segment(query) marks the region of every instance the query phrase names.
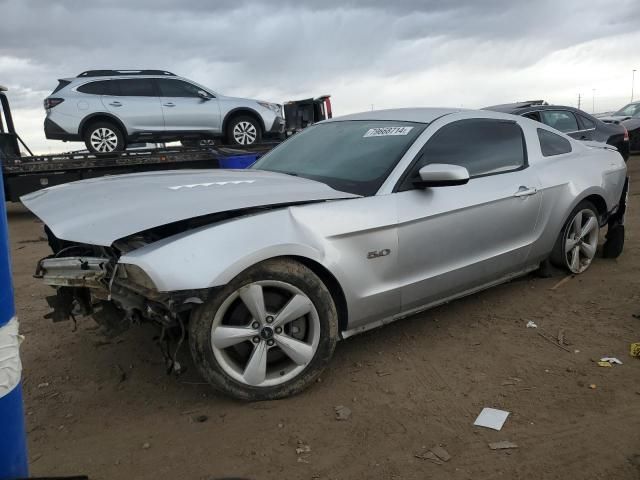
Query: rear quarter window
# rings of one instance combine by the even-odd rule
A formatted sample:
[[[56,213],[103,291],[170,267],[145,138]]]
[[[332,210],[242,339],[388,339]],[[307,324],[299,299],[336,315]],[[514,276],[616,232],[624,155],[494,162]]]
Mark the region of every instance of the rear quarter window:
[[[114,82],[109,80],[103,80],[101,81],[95,81],[87,83],[78,87],[76,91],[87,94],[102,95],[114,95]]]
[[[541,148],[542,155],[546,157],[559,155],[569,153],[572,151],[571,142],[559,135],[543,129],[537,129],[537,132]]]

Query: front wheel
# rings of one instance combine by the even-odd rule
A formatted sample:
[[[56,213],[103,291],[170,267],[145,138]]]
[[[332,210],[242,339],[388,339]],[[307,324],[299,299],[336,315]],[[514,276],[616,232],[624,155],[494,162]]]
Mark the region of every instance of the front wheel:
[[[338,333],[337,313],[331,294],[321,280],[307,267],[293,260],[275,259],[260,263],[242,273],[196,310],[190,320],[190,345],[194,362],[202,375],[213,387],[235,398],[252,401],[278,399],[299,393],[315,381],[330,360],[336,344]]]
[[[84,139],[86,147],[91,153],[102,154],[107,154],[120,152],[125,149],[125,142],[123,132],[114,124],[110,122],[97,122],[90,125],[86,130]]]
[[[597,250],[599,234],[599,218],[597,210],[591,202],[583,201],[572,211],[557,240],[551,258],[552,262],[557,266],[565,269],[574,274],[582,273],[590,266]]]
[[[249,116],[240,116],[230,120],[227,130],[227,139],[229,144],[246,146],[255,144],[260,142],[262,138],[262,131],[258,121],[254,118]]]

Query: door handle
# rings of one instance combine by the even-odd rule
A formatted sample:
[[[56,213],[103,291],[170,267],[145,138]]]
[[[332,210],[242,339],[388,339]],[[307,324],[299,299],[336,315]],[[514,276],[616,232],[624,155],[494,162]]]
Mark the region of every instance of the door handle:
[[[115,107],[119,107],[122,106],[122,103],[117,101],[115,101],[108,104]]]
[[[175,104],[172,102],[167,102],[169,103],[164,103],[163,106],[170,107],[175,107]]]
[[[534,195],[538,192],[536,188],[531,188],[524,186],[520,186],[518,190],[514,195],[516,197],[522,197],[527,196]]]

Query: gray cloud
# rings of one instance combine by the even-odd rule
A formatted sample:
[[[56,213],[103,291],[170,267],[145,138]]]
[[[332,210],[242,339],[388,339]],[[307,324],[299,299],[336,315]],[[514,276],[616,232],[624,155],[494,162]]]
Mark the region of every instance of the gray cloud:
[[[0,0],[0,84],[9,84],[15,106],[33,113],[60,79],[94,68],[163,68],[193,79],[225,94],[261,97],[278,101],[322,93],[335,93],[337,111],[366,108],[371,104],[389,106],[410,101],[457,105],[470,102],[495,103],[501,93],[512,96],[530,87],[534,80],[517,76],[526,69],[534,76],[536,67],[561,52],[584,45],[623,45],[637,38],[640,21],[640,1],[618,0],[613,8],[609,0],[522,1],[508,0],[358,0],[286,0],[275,2],[264,0],[126,0]],[[608,49],[613,58],[602,58],[602,64],[628,62],[629,68],[640,67],[640,55],[632,44],[623,50]],[[579,88],[583,79],[576,78],[571,85],[557,85],[558,91]],[[454,90],[461,78],[469,81],[469,91]],[[580,53],[583,62],[592,61],[587,48]],[[540,76],[537,83],[547,85],[549,78]],[[418,78],[428,79],[421,90]],[[489,94],[492,84],[496,94]]]

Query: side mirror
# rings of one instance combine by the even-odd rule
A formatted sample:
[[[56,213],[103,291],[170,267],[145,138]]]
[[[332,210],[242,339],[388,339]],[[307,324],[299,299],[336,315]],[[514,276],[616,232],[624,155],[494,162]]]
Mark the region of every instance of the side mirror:
[[[208,93],[202,90],[198,90],[197,94],[198,94],[199,97],[205,100],[210,100],[211,97],[210,96]]]
[[[423,166],[419,171],[419,179],[413,182],[418,188],[423,188],[462,185],[468,183],[469,179],[469,172],[465,167],[448,164],[431,164]]]

